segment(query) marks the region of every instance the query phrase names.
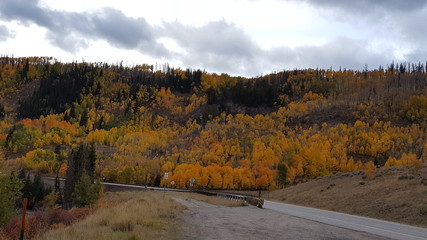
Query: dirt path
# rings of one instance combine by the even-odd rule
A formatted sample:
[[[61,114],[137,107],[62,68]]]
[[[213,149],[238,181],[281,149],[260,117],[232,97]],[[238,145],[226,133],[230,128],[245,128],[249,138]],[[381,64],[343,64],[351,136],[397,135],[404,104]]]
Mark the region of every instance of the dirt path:
[[[380,237],[363,233],[340,228],[286,215],[267,209],[260,209],[252,206],[242,207],[231,207],[212,205],[207,203],[194,200],[185,200],[181,198],[174,199],[188,208],[184,215],[177,220],[182,221],[184,227],[176,239],[229,239],[236,240],[259,239],[308,239],[312,240],[317,239],[386,239]]]

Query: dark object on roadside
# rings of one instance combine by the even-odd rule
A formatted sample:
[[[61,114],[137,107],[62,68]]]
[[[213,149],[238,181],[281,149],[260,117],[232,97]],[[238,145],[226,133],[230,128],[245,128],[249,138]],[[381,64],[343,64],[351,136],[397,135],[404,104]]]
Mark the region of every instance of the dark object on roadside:
[[[404,175],[399,177],[398,176],[398,180],[410,180],[414,179],[414,176],[410,175]]]

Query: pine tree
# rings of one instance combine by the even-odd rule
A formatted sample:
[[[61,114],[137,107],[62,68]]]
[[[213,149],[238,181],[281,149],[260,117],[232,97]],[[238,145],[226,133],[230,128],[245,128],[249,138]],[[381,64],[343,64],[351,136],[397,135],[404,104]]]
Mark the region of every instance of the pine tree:
[[[87,125],[89,118],[88,114],[89,116],[88,110],[86,107],[82,114],[80,120],[79,125],[85,127]]]
[[[56,204],[58,204],[62,205],[63,203],[63,199],[60,185],[59,174],[60,167],[59,167],[56,172],[55,182],[54,191],[56,195]]]
[[[65,188],[64,191],[63,208],[70,208],[72,205],[73,197],[73,193],[76,185],[79,180],[83,174],[87,174],[91,178],[93,183],[93,178],[95,169],[96,159],[96,153],[94,145],[88,146],[84,144],[80,144],[76,149],[73,149],[68,160],[68,166],[66,176]]]
[[[29,199],[28,204],[28,209],[32,209],[33,208],[39,203],[43,201],[46,195],[48,195],[51,191],[50,187],[46,187],[42,181],[41,176],[42,175],[38,173],[34,175],[33,179],[32,180],[30,174],[26,174],[25,170],[22,168],[19,173],[18,178],[19,179],[24,182],[23,188],[21,190],[22,196],[27,198]]]
[[[285,164],[281,163],[279,163],[277,167],[277,181],[279,186],[284,186],[286,183],[287,172],[287,168]]]
[[[21,190],[23,184],[21,180],[15,177],[6,175],[0,174],[0,226],[2,226],[8,222],[10,218],[14,215],[15,203],[21,196],[20,188]]]
[[[3,120],[5,116],[5,111],[4,106],[1,102],[0,105],[0,120]]]
[[[99,182],[93,183],[92,182],[91,178],[88,174],[84,173],[76,184],[73,192],[72,195],[73,205],[74,203],[76,207],[85,207],[89,205],[91,205],[96,202],[100,195],[101,185]]]
[[[93,142],[90,146],[88,156],[88,167],[87,171],[88,175],[92,178],[94,178],[94,176],[96,165],[96,161],[97,157],[96,154],[96,150],[94,145]]]

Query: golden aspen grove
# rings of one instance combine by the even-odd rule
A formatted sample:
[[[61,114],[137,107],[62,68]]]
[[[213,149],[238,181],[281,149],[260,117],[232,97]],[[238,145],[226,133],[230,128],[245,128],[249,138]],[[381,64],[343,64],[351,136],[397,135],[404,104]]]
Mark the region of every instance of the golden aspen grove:
[[[0,60],[0,143],[4,157],[15,169],[23,168],[44,174],[65,176],[72,151],[82,144],[93,146],[96,153],[95,178],[108,182],[186,188],[190,187],[189,178],[195,178],[195,188],[222,189],[274,189],[339,172],[368,171],[378,167],[419,164],[427,160],[427,64],[395,63],[370,71],[318,69],[295,69],[251,78],[230,76],[189,69],[175,69],[165,65],[156,70],[152,65],[125,66],[102,63],[62,63],[48,57],[14,58],[3,56]],[[162,177],[166,172],[170,175],[167,180]]]

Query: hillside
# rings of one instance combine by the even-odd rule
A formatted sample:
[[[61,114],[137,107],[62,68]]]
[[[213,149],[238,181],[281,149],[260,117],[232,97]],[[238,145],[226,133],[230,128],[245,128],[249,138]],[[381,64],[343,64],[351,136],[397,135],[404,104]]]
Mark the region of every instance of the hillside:
[[[407,166],[384,168],[374,170],[370,178],[367,178],[363,172],[345,173],[340,173],[310,181],[291,187],[271,192],[269,196],[271,200],[335,211],[391,221],[423,227],[427,227],[427,163],[422,166]]]
[[[427,160],[427,77],[425,64],[394,64],[371,71],[316,69],[296,69],[250,78],[211,73],[190,69],[175,69],[165,65],[159,70],[150,65],[125,66],[102,63],[62,63],[48,57],[18,58],[1,57],[0,61],[1,71],[0,91],[1,101],[0,142],[9,165],[47,174],[65,176],[73,149],[91,149],[95,163],[92,168],[94,177],[105,181],[149,185],[169,185],[173,180],[177,188],[189,187],[188,179],[195,177],[196,187],[215,189],[274,189],[339,172],[370,171],[376,167],[416,164]],[[169,180],[162,179],[165,172],[169,173]]]
[[[0,178],[3,195],[0,224],[5,232],[17,224],[13,209],[21,195],[31,196],[31,208],[46,208],[41,214],[78,215],[82,218],[92,210],[72,207],[92,206],[103,191],[98,181],[179,188],[208,189],[232,191],[268,191],[283,189],[270,194],[276,200],[346,212],[425,226],[425,167],[415,167],[427,163],[427,67],[423,64],[394,64],[369,71],[318,69],[294,69],[251,78],[212,73],[191,69],[175,69],[165,65],[158,69],[151,65],[128,66],[80,62],[62,63],[48,57],[14,58],[2,56],[0,62]],[[51,193],[46,189],[42,191],[40,174],[67,178],[63,187],[58,181]],[[145,232],[143,224],[136,224],[134,230]],[[118,227],[128,231],[129,224],[118,223]],[[118,234],[113,223],[111,235]],[[61,205],[63,209],[51,209]],[[156,222],[149,226],[159,226]]]

